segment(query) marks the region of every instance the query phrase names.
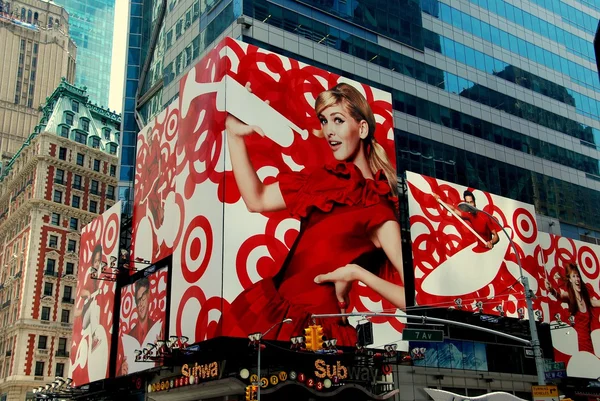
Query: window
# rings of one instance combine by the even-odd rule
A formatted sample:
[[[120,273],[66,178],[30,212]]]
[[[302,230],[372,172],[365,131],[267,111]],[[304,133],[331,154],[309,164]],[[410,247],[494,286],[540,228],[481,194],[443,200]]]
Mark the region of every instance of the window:
[[[67,148],[63,147],[60,147],[59,150],[59,156],[58,156],[60,160],[66,160],[67,156]]]
[[[55,175],[55,177],[54,182],[58,184],[64,184],[65,176],[65,171],[61,169],[57,169]]]
[[[114,199],[115,197],[115,187],[111,185],[108,185],[107,188],[107,198],[110,199]]]
[[[80,128],[84,131],[89,132],[89,121],[87,119],[83,119],[83,117],[80,121],[81,125]]]
[[[61,127],[60,136],[66,138],[70,137],[69,136],[69,127],[67,126],[62,125]]]
[[[70,286],[66,286],[64,287],[64,291],[63,298],[66,300],[71,300],[72,296],[72,287]]]
[[[81,190],[82,188],[82,176],[77,174],[75,174],[73,178],[73,188],[76,189]]]
[[[51,224],[54,225],[60,225],[60,214],[56,213],[53,212],[51,216]]]
[[[61,314],[61,323],[69,323],[70,317],[70,311],[67,309],[62,309]]]
[[[67,112],[65,112],[64,115],[64,122],[68,125],[72,126],[73,124],[73,120],[74,116],[73,113]]]
[[[115,177],[116,175],[116,165],[112,165],[111,163],[110,167],[109,172],[110,170],[110,175],[111,177]]]
[[[74,264],[75,263],[69,262],[66,263],[65,274],[70,275],[74,274]]]
[[[56,366],[55,376],[58,377],[63,377],[64,375],[64,370],[65,364],[63,363],[57,363]]]
[[[50,320],[50,307],[44,306],[42,308],[41,316],[41,320],[48,321]]]
[[[96,213],[97,213],[97,209],[98,205],[97,201],[91,200],[90,199],[89,206],[89,212]]]
[[[58,242],[58,236],[54,235],[50,235],[49,237],[49,241],[48,246],[52,248],[57,248]]]
[[[110,128],[105,127],[102,129],[103,135],[105,140],[109,141],[110,139]]]
[[[99,182],[95,180],[92,180],[91,183],[90,190],[91,194],[98,195],[99,193]]]
[[[55,259],[48,259],[46,263],[46,272],[54,274],[55,271],[56,261]]]
[[[77,244],[76,240],[70,239],[68,240],[67,251],[70,252],[76,252],[76,248]]]
[[[54,202],[61,203],[62,201],[62,191],[54,190],[54,194],[53,198]]]
[[[101,148],[100,147],[100,138],[96,137],[92,137],[91,142],[91,144],[92,148],[97,149]]]
[[[72,199],[71,206],[75,208],[79,208],[80,206],[80,200],[81,200],[80,196],[74,195],[73,195]]]
[[[71,229],[76,230],[78,229],[78,219],[73,217],[70,218],[69,226]]]
[[[63,337],[59,338],[58,348],[58,352],[64,354],[62,355],[66,354],[67,338],[61,338]]]
[[[75,141],[82,144],[87,144],[87,133],[78,131],[76,131],[75,136]]]
[[[101,163],[100,160],[96,159],[94,159],[93,166],[93,170],[99,172],[100,170]]]
[[[111,144],[108,144],[108,150],[110,154],[115,155],[117,153],[117,149],[118,149],[117,145],[113,143],[109,143]]]
[[[44,362],[40,361],[36,361],[35,370],[35,376],[44,376]]]
[[[47,282],[45,282],[44,285],[44,293],[43,291],[44,296],[52,296],[53,294],[53,283]]]
[[[71,104],[73,113],[74,112],[77,113],[79,112],[79,102],[75,100],[72,100],[72,104]]]
[[[38,340],[38,349],[46,349],[47,347],[47,336],[43,335],[39,335]]]
[[[77,153],[77,165],[82,166],[84,165],[84,155],[80,153]]]

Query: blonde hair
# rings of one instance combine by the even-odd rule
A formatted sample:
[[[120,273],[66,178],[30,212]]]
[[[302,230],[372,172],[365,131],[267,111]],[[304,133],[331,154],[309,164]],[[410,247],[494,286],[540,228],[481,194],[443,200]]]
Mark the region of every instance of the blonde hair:
[[[397,185],[397,175],[395,170],[390,161],[384,148],[376,141],[374,136],[376,125],[375,117],[371,108],[364,96],[354,87],[345,83],[341,83],[328,90],[320,93],[315,102],[315,111],[318,116],[327,108],[335,105],[342,104],[346,107],[351,117],[358,122],[365,120],[369,128],[367,137],[363,139],[367,153],[367,159],[372,172],[383,170],[393,195],[397,196],[398,192]]]

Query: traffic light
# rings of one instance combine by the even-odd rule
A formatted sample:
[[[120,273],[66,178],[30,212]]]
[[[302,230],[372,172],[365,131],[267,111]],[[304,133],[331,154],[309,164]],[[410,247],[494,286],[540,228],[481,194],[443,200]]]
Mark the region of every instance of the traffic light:
[[[308,326],[310,327],[304,329],[305,331],[305,345],[307,350],[313,350],[314,345],[313,330],[312,326]]]
[[[314,350],[317,351],[323,349],[323,328],[319,325],[314,325],[313,328],[313,334]]]
[[[251,399],[253,400],[257,400],[258,394],[258,386],[256,385],[252,385]]]
[[[246,387],[245,400],[247,401],[251,401],[254,399],[253,394],[253,387],[255,386],[248,386]]]

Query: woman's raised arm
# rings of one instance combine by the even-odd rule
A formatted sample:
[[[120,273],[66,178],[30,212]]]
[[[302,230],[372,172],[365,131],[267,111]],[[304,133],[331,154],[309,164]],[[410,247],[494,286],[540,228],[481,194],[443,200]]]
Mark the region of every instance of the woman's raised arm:
[[[232,167],[238,188],[247,208],[251,212],[265,212],[283,210],[286,206],[282,195],[278,183],[264,185],[260,180],[250,160],[243,137],[255,133],[265,136],[260,127],[245,124],[232,115],[228,115],[226,122],[227,139]]]

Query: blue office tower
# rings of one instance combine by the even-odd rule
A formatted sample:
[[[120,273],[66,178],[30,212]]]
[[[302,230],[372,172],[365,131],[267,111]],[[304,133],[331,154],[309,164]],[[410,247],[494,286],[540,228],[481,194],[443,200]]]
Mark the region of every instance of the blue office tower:
[[[109,98],[114,20],[115,0],[57,0],[56,3],[64,7],[69,14],[70,35],[77,46],[77,66],[75,83],[79,86],[86,86],[91,101],[100,104],[107,105]]]

